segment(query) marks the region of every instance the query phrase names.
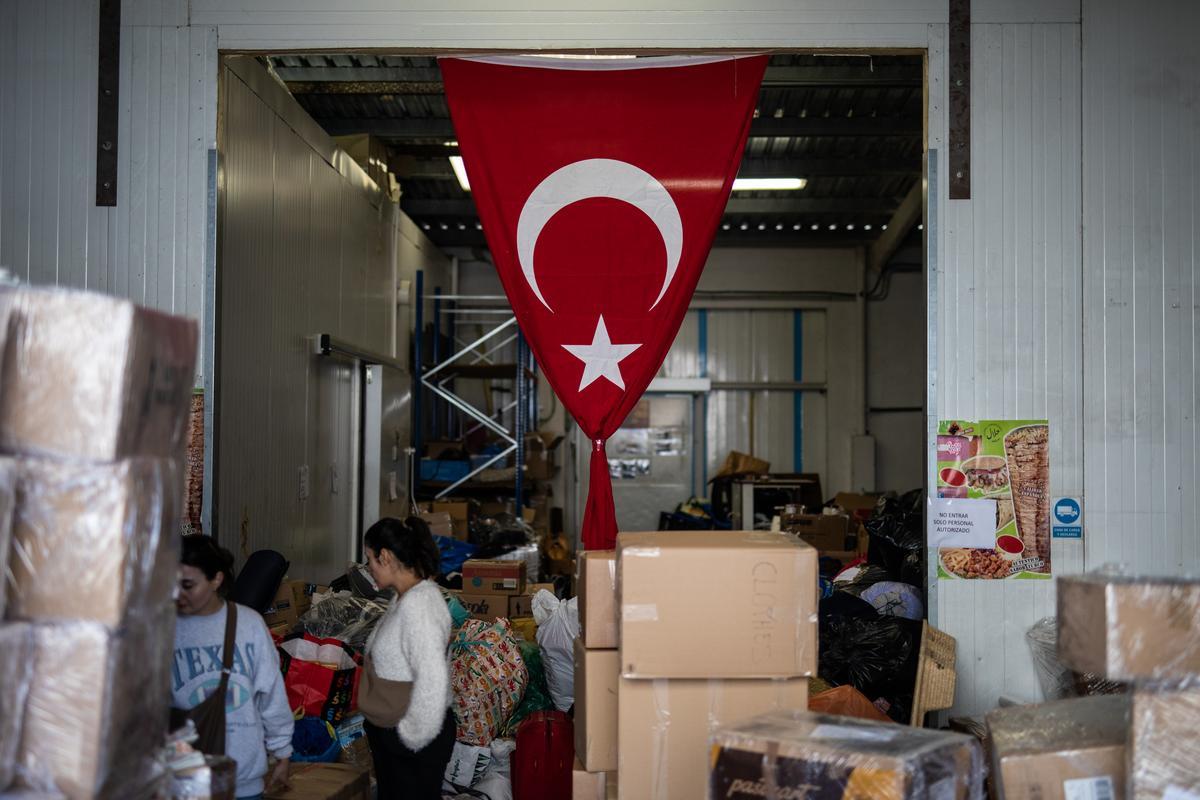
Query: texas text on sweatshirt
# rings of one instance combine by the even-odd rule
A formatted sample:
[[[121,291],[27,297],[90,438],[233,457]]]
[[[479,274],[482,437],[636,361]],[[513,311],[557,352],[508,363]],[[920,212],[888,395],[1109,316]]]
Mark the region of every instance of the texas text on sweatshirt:
[[[226,700],[226,754],[237,762],[237,797],[262,794],[267,766],[267,750],[280,759],[292,755],[293,716],[290,710],[275,645],[261,616],[239,604],[233,661]],[[217,689],[221,678],[227,610],[227,603],[220,612],[206,616],[180,615],[177,621],[172,675],[174,706],[192,709]]]

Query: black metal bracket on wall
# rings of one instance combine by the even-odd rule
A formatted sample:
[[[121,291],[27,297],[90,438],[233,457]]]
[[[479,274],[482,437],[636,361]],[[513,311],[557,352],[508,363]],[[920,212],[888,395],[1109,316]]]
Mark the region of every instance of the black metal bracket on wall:
[[[121,0],[99,0],[98,43],[97,145],[96,172],[96,205],[110,207],[117,206],[119,80],[120,72],[120,46]]]
[[[949,68],[948,106],[949,120],[948,158],[949,162],[949,199],[971,199],[970,153],[971,149],[971,110],[970,95],[971,49],[970,0],[949,0],[948,62]]]

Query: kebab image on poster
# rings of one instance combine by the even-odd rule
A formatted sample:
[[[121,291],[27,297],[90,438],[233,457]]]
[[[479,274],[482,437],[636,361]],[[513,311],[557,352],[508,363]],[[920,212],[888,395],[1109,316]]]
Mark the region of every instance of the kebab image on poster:
[[[1049,457],[1049,426],[1046,420],[982,420],[974,421],[941,421],[937,441],[937,497],[942,498],[974,498],[994,500],[996,504],[995,548],[989,549],[970,547],[939,547],[938,569],[939,579],[1048,579],[1051,575]]]

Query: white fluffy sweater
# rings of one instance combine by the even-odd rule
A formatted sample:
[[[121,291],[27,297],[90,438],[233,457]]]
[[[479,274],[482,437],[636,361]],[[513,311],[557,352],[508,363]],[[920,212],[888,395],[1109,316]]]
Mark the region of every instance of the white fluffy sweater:
[[[390,680],[413,682],[413,690],[408,710],[397,727],[400,740],[411,750],[418,751],[432,743],[441,730],[447,709],[452,701],[448,647],[452,620],[439,587],[431,581],[425,580],[410,589],[401,597],[393,600],[368,641],[367,648],[379,677]]]

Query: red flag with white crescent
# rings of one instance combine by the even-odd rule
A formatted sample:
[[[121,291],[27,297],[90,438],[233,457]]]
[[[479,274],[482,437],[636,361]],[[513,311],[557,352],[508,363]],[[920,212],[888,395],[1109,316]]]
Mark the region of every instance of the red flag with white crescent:
[[[520,326],[553,389],[593,443],[589,495],[581,534],[586,549],[613,548],[617,530],[604,443],[618,428],[656,374],[677,333],[706,260],[742,157],[767,56],[674,57],[621,60],[568,60],[533,57],[439,58],[451,115],[476,206],[500,278]]]

